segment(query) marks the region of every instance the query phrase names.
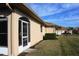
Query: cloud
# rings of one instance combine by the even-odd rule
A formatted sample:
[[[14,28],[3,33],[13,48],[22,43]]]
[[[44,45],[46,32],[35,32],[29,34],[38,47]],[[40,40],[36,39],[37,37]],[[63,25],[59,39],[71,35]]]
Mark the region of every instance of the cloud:
[[[79,7],[76,7],[78,8],[68,10],[63,12],[52,15],[50,15],[42,17],[44,19],[48,19],[56,21],[71,21],[77,19],[78,21],[79,17]]]
[[[29,4],[34,11],[40,16],[45,16],[57,13],[61,11],[62,11],[62,7],[61,9],[58,5],[61,5],[59,4],[50,4],[44,3],[46,4]]]
[[[32,9],[40,16],[44,16],[51,15],[62,12],[63,11],[65,11],[76,7],[79,6],[79,4],[70,4],[66,3],[68,4],[63,3],[65,4],[61,3],[62,4],[58,3],[31,3],[29,4]]]
[[[30,4],[30,5],[35,12],[40,16],[46,16],[52,14],[54,13],[52,12],[54,12],[58,9],[54,7],[51,6],[53,5],[47,4]]]
[[[68,26],[73,26],[71,25],[75,26],[78,26],[79,24],[78,25],[79,21],[79,4],[77,3],[31,3],[28,5],[32,8],[34,12],[40,16],[43,20],[55,23],[59,25]]]

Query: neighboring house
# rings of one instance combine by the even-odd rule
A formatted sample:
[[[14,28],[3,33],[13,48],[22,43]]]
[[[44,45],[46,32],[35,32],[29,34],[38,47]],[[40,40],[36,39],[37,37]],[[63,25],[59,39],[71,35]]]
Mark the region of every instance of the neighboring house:
[[[10,4],[3,3],[3,5],[1,2],[0,7],[0,28],[1,26],[0,31],[0,54],[11,55],[18,55],[25,50],[34,45],[40,41],[43,40],[43,36],[45,35],[45,30],[42,29],[45,29],[45,26],[43,21],[33,12],[27,7],[23,4],[22,3]]]
[[[68,30],[68,33],[72,34],[73,30]]]
[[[56,33],[57,35],[61,35],[61,34],[65,33],[66,29],[63,27],[58,26],[57,28],[56,26]]]
[[[45,33],[55,33],[56,30],[54,24],[53,23],[45,22]]]

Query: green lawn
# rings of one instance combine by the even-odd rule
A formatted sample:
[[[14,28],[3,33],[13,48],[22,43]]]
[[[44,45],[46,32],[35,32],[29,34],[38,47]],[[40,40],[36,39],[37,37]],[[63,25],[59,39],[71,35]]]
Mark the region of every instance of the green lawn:
[[[26,54],[26,55],[31,56],[78,56],[79,54],[79,36],[77,35],[61,35],[63,36],[58,36],[58,39],[54,40],[43,40],[42,42],[35,46],[35,48],[36,50]]]

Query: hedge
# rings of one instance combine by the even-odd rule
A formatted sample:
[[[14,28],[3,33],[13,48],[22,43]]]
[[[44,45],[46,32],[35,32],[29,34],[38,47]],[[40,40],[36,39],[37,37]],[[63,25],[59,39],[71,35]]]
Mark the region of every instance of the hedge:
[[[46,33],[44,37],[44,40],[51,40],[56,39],[56,33]]]

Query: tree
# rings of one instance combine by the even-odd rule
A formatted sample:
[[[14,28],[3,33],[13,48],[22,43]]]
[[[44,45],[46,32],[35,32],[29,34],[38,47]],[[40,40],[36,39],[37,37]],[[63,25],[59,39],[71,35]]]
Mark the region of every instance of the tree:
[[[69,30],[73,30],[75,28],[71,27],[66,28]]]

